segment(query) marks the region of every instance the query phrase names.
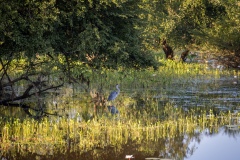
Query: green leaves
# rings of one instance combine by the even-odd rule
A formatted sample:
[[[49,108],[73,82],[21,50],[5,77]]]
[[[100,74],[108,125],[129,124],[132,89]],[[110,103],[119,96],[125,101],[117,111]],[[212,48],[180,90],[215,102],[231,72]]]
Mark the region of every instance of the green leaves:
[[[142,14],[142,10],[138,5],[142,1],[135,1],[135,2],[123,0],[116,1],[105,0],[97,1],[70,1],[58,0],[56,5],[60,13],[59,17],[59,21],[55,28],[55,35],[57,38],[55,42],[53,40],[53,46],[56,51],[62,53],[66,52],[71,53],[72,58],[77,60],[80,55],[82,61],[94,66],[96,65],[99,67],[104,66],[109,67],[115,65],[126,64],[133,60],[130,60],[128,55],[134,54],[135,55],[140,54],[142,46],[140,36],[141,38],[141,30],[137,29],[138,26],[142,25],[144,20],[140,18],[139,14]],[[92,57],[89,60],[89,55]],[[116,61],[118,63],[111,63]],[[68,9],[65,8],[66,4]]]
[[[1,35],[0,43],[1,45],[0,52],[7,55],[8,52],[21,53],[28,57],[35,57],[36,53],[40,53],[63,54],[68,56],[72,60],[81,61],[92,66],[99,67],[103,66],[107,67],[127,64],[132,67],[140,63],[136,57],[143,57],[147,50],[143,42],[144,41],[143,32],[146,25],[146,16],[142,16],[147,13],[143,6],[151,2],[144,2],[140,0],[135,1],[127,0],[46,0],[42,1],[38,0],[26,1],[21,2],[11,0],[6,3],[1,3],[1,20],[0,28]],[[133,63],[129,62],[136,61]]]
[[[163,0],[159,1],[138,0],[134,1],[130,0],[34,0],[20,2],[11,0],[0,4],[0,51],[1,55],[7,55],[12,52],[17,54],[21,53],[28,57],[35,57],[35,53],[42,53],[61,54],[68,55],[72,61],[81,61],[86,64],[96,67],[116,67],[119,65],[133,67],[137,66],[141,67],[155,64],[154,59],[151,54],[152,49],[160,48],[156,43],[157,39],[168,39],[169,44],[176,48],[184,47],[187,45],[205,43],[206,37],[212,45],[223,46],[230,44],[233,46],[239,45],[239,2],[231,0],[226,1],[186,0],[182,1],[176,0],[167,1]],[[227,42],[217,44],[212,42],[218,42],[223,40]],[[235,47],[230,47],[232,51]]]
[[[25,1],[20,3],[15,1],[2,2],[0,6],[1,8],[1,23],[1,30],[0,30],[2,37],[2,44],[0,49],[3,54],[7,52],[24,52],[27,56],[31,56],[37,53],[41,52],[45,52],[45,49],[49,47],[48,33],[52,30],[52,25],[56,18],[57,14],[57,10],[53,9],[54,4],[54,0],[46,1],[39,1]]]

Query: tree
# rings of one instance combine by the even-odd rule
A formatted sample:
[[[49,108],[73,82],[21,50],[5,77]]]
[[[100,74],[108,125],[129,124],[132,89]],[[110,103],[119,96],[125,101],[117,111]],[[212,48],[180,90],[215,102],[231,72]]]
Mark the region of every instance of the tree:
[[[213,51],[215,56],[224,64],[227,66],[235,68],[239,68],[240,64],[240,20],[239,22],[240,16],[240,5],[239,1],[234,0],[232,1],[220,1],[217,5],[222,7],[215,8],[216,12],[215,13],[222,16],[215,18],[214,16],[215,20],[211,25],[211,27],[206,28],[202,28],[201,32],[196,32],[195,36],[198,40],[203,42],[204,46]]]
[[[129,0],[110,1],[108,0],[42,0],[18,1],[10,0],[8,1],[2,1],[0,5],[0,23],[0,62],[1,67],[0,72],[0,90],[1,96],[0,101],[0,105],[11,106],[20,106],[25,108],[26,112],[30,115],[29,108],[42,112],[42,105],[38,103],[34,109],[24,103],[19,105],[18,100],[24,99],[35,96],[39,103],[41,97],[48,90],[57,88],[63,85],[64,76],[67,76],[69,81],[76,82],[71,72],[72,68],[76,66],[76,62],[80,62],[94,68],[108,67],[109,68],[116,68],[121,65],[124,66],[138,68],[150,66],[156,66],[154,59],[143,44],[142,28],[146,25],[145,20],[141,15],[145,13],[141,6],[144,2],[140,0],[135,1]],[[17,93],[16,89],[19,84],[25,84],[22,92]],[[53,77],[57,79],[56,84],[49,77]],[[85,79],[80,70],[78,75]],[[58,75],[51,76],[58,71]]]
[[[20,2],[12,0],[8,1],[2,1],[0,5],[0,18],[1,16],[0,25],[0,55],[1,53],[0,62],[1,67],[0,72],[0,105],[16,107],[22,107],[27,114],[31,115],[28,109],[32,109],[43,114],[43,107],[40,103],[40,98],[47,90],[60,87],[63,83],[49,83],[48,78],[47,78],[52,71],[46,68],[51,66],[48,54],[52,51],[51,42],[51,31],[57,17],[58,12],[54,7],[54,0],[49,0],[41,1],[43,0],[24,1]],[[28,105],[23,103],[19,103],[19,101],[30,97],[36,97],[37,102],[36,106],[32,108]],[[22,91],[18,93],[17,88],[20,84],[24,85]],[[41,54],[42,58],[38,58]],[[46,57],[42,56],[46,54]]]
[[[226,6],[222,3],[214,1],[202,0],[195,0],[197,1],[189,0],[184,0],[180,1],[176,0],[169,1],[163,0],[161,1],[152,1],[149,11],[152,11],[150,20],[151,24],[148,30],[152,30],[152,34],[155,34],[155,38],[159,37],[161,39],[160,43],[166,39],[167,39],[169,45],[174,46],[171,48],[183,49],[181,48],[191,49],[191,47],[196,46],[200,47],[204,42],[205,44],[207,36],[199,34],[215,27],[213,24],[222,19],[226,14]]]
[[[141,34],[141,30],[138,29],[138,26],[143,25],[144,19],[139,18],[143,11],[139,6],[141,4],[141,0],[135,1],[110,1],[106,0],[80,1],[73,1],[56,0],[56,7],[61,14],[59,16],[59,21],[54,28],[56,37],[57,37],[52,46],[56,52],[63,53],[66,57],[67,60],[79,59],[93,67],[111,67],[115,68],[120,65],[125,65],[131,67],[142,67],[154,65],[154,58],[147,51],[142,44]]]

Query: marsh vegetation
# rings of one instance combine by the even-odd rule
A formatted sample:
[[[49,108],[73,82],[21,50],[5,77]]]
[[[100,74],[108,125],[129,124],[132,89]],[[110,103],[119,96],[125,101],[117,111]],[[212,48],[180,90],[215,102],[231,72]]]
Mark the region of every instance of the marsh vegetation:
[[[143,159],[152,156],[166,158],[183,159],[194,154],[195,148],[188,145],[194,140],[200,143],[202,134],[207,135],[215,134],[224,128],[226,135],[232,136],[239,134],[239,107],[240,103],[239,96],[239,72],[232,70],[209,69],[207,64],[182,63],[171,61],[163,61],[164,65],[158,71],[150,68],[142,70],[96,70],[91,71],[90,81],[92,82],[87,91],[82,85],[72,84],[64,86],[60,89],[48,92],[40,97],[37,95],[36,102],[41,98],[43,109],[39,110],[35,109],[29,110],[33,116],[27,114],[20,108],[1,107],[0,142],[1,156],[8,159],[23,159],[27,157],[34,159],[122,159],[128,154],[132,154],[138,159]],[[120,84],[121,92],[114,102],[110,104],[106,100],[116,83]],[[113,105],[119,110],[119,114],[113,115],[106,109],[108,105]],[[26,100],[26,104],[34,108],[34,98],[30,101]],[[41,117],[35,116],[40,114]],[[100,100],[103,104],[99,103]]]

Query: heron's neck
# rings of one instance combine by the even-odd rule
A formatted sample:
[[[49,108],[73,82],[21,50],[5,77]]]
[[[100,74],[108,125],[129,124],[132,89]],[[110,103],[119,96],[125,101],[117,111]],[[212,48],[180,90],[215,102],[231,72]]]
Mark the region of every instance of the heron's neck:
[[[119,94],[120,90],[118,86],[116,86],[116,88],[118,91]]]

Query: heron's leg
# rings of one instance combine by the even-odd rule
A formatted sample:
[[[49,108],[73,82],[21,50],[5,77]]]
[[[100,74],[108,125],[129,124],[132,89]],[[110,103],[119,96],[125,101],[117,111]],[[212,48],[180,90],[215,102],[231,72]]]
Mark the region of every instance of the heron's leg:
[[[113,101],[110,101],[110,106],[114,106],[114,104],[115,100],[111,100]]]

